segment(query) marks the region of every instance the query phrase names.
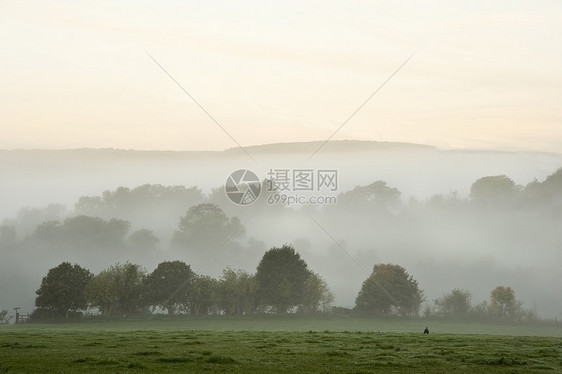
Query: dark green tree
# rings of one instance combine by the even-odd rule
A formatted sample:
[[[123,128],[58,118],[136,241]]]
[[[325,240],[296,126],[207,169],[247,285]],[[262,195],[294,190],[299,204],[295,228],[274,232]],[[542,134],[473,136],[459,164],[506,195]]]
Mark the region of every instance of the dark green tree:
[[[46,244],[56,245],[57,244],[61,244],[61,223],[58,221],[47,221],[38,225],[33,233],[32,238],[36,241],[42,242]]]
[[[84,244],[104,248],[125,246],[125,237],[130,227],[130,223],[126,221],[118,219],[111,219],[107,221],[97,217],[81,216],[77,216],[64,220],[62,228],[63,239],[68,245],[77,246],[83,246]]]
[[[466,317],[471,309],[471,298],[472,296],[470,291],[456,288],[449,293],[436,300],[436,305],[438,309],[438,313],[443,316],[448,317]]]
[[[119,291],[116,285],[113,272],[110,270],[104,270],[94,276],[92,280],[85,289],[86,300],[90,306],[98,309],[104,317],[109,317],[117,306],[119,298]]]
[[[170,315],[174,314],[178,311],[187,307],[192,287],[194,276],[190,266],[181,261],[168,261],[160,263],[154,271],[148,275],[145,281],[146,300],[149,305],[156,306],[167,310]]]
[[[217,280],[209,276],[199,275],[198,274],[194,276],[191,286],[191,291],[189,295],[189,310],[191,314],[198,315],[207,315],[212,312],[216,304]]]
[[[512,198],[517,190],[517,188],[513,180],[504,175],[497,176],[489,176],[478,179],[471,186],[470,196],[473,202],[486,205],[493,204],[500,204],[505,202]]]
[[[306,283],[311,275],[306,262],[300,256],[291,245],[284,245],[279,248],[273,248],[266,252],[262,258],[257,268],[256,277],[259,304],[263,307],[272,307],[276,313],[281,314],[288,312],[290,309],[305,302],[305,297]]]
[[[353,190],[341,193],[338,196],[338,206],[346,208],[351,208],[355,210],[377,212],[382,213],[387,212],[400,206],[400,197],[401,193],[398,189],[388,186],[386,182],[382,181],[376,181],[366,186],[356,186]]]
[[[84,291],[89,282],[92,280],[93,274],[76,264],[72,265],[68,262],[64,262],[59,265],[49,270],[48,274],[43,279],[40,287],[36,292],[36,296],[35,305],[40,308],[44,308],[50,310],[53,314],[64,315],[67,319],[70,312],[75,312],[86,309],[87,303]]]
[[[111,219],[107,221],[98,217],[83,216],[68,217],[62,224],[57,221],[48,221],[38,225],[32,237],[36,241],[52,245],[69,249],[97,249],[124,248],[126,245],[125,238],[130,226],[130,222],[119,219]]]
[[[419,289],[417,281],[410,275],[406,271],[403,267],[392,264],[376,264],[371,274],[363,283],[362,287],[356,299],[356,309],[361,312],[386,316],[394,314],[403,315],[417,315],[421,304],[423,300],[423,292]]]
[[[80,214],[109,218],[118,216],[137,221],[138,220],[145,222],[150,218],[153,220],[155,215],[159,218],[165,219],[166,215],[172,214],[174,215],[183,213],[187,207],[204,201],[204,196],[199,188],[195,187],[186,188],[185,186],[168,186],[145,184],[132,189],[125,187],[119,187],[112,191],[104,191],[102,196],[86,197],[88,196],[81,197],[75,205],[75,211]]]
[[[143,251],[143,252],[156,250],[159,238],[155,236],[152,230],[145,229],[141,229],[134,232],[129,236],[129,246],[135,251]]]
[[[139,265],[128,263],[122,264],[118,263],[103,271],[95,276],[86,288],[85,293],[88,301],[91,306],[99,309],[103,315],[108,317],[112,314],[130,315],[141,312],[143,308],[143,302],[142,298],[143,290],[143,282],[146,275],[145,271]]]
[[[234,239],[245,235],[245,230],[237,217],[228,218],[221,208],[214,204],[206,203],[193,206],[187,212],[185,216],[180,218],[178,229],[174,234],[172,244],[178,247],[194,247],[202,249],[211,246],[215,246],[229,238]]]
[[[240,315],[252,313],[255,309],[256,305],[256,282],[254,276],[242,270],[235,270],[228,268],[224,270],[222,275],[218,282],[217,292],[218,296],[218,305],[225,314],[236,314]]]
[[[542,183],[535,179],[527,185],[522,192],[527,208],[535,209],[544,211],[549,210],[559,216],[562,205],[562,167],[548,176]]]

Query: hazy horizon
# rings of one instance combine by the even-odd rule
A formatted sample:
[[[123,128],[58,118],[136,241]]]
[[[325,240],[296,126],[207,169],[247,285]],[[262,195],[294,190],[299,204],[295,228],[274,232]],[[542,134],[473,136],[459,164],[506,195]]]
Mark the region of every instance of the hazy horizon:
[[[262,147],[301,144],[316,144],[320,145],[325,142],[325,138],[316,140],[287,142],[279,142],[243,145],[242,147],[235,146],[217,149],[208,149],[192,150],[188,149],[180,150],[160,148],[158,149],[136,148],[97,147],[79,147],[57,148],[42,147],[40,148],[0,148],[0,151],[68,151],[87,150],[102,151],[107,150],[131,152],[141,152],[184,153],[188,152],[201,153],[216,153],[246,149],[258,149]],[[555,150],[548,151],[519,149],[521,150],[504,150],[489,148],[485,148],[481,149],[477,148],[443,148],[430,144],[395,141],[362,140],[354,139],[342,139],[338,140],[332,140],[328,143],[341,142],[352,142],[390,144],[396,144],[418,146],[433,148],[439,151],[464,152],[503,153],[509,153],[562,154],[562,147],[559,151]]]

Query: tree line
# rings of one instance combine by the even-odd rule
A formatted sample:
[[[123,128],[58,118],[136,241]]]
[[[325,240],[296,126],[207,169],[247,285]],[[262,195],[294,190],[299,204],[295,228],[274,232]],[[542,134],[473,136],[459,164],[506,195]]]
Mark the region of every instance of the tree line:
[[[188,250],[191,256],[215,248],[226,239],[230,249],[242,249],[241,239],[246,237],[246,229],[235,214],[242,208],[228,201],[222,188],[214,189],[207,197],[196,187],[188,188],[180,186],[143,185],[133,189],[120,187],[113,191],[105,191],[101,196],[83,197],[76,203],[73,215],[66,217],[64,206],[52,205],[44,209],[28,208],[21,210],[16,219],[3,221],[0,227],[0,252],[33,251],[62,253],[67,252],[111,251],[116,250],[125,258],[154,254],[157,249]],[[541,238],[552,234],[552,225],[537,225],[536,222],[559,220],[562,209],[562,167],[542,182],[534,180],[524,187],[517,185],[505,175],[484,177],[477,180],[471,186],[470,199],[462,199],[455,194],[431,196],[424,204],[411,200],[406,207],[400,199],[400,191],[381,180],[340,193],[336,205],[312,209],[329,224],[337,225],[341,220],[358,221],[357,225],[374,225],[396,231],[404,231],[436,220],[445,224],[487,230],[491,221],[497,228],[491,235],[515,236],[512,229],[513,222],[533,228]],[[288,217],[299,219],[293,209],[277,205],[267,212],[271,220],[279,220],[281,226]],[[249,237],[247,241],[252,250],[260,250],[259,238]],[[505,215],[505,220],[487,213],[492,212]],[[263,195],[257,203],[264,204],[267,197]],[[513,214],[520,210],[528,214]]]
[[[422,314],[426,317],[432,317],[450,319],[498,320],[519,321],[533,321],[537,320],[536,310],[529,308],[525,308],[522,301],[517,299],[514,290],[508,286],[498,286],[491,291],[489,301],[484,301],[476,305],[471,305],[471,300],[472,296],[470,291],[456,288],[434,301],[434,306],[428,305]]]
[[[59,205],[51,205],[45,208],[23,208],[15,219],[5,220],[0,225],[0,251],[40,245],[71,247],[76,244],[110,248],[133,248],[137,250],[152,250],[165,240],[171,248],[204,247],[233,232],[237,232],[235,239],[243,237],[245,233],[236,214],[245,208],[233,205],[227,198],[222,187],[214,188],[207,196],[197,187],[151,185],[147,184],[134,188],[120,187],[113,191],[105,191],[99,196],[83,196],[78,200],[70,217],[66,217],[66,207]],[[460,198],[456,192],[432,195],[424,203],[412,199],[407,205],[401,199],[401,191],[380,180],[337,194],[337,204],[318,209],[318,213],[332,219],[341,219],[354,216],[362,216],[371,220],[386,219],[400,212],[407,214],[418,214],[421,208],[444,215],[448,212],[463,212],[468,218],[472,212],[482,221],[482,211],[491,210],[513,216],[514,211],[531,212],[547,219],[559,219],[562,206],[562,167],[541,182],[535,179],[525,186],[518,185],[510,178],[504,175],[481,177],[471,185],[469,198]],[[267,212],[273,217],[293,210],[277,204]],[[256,203],[265,205],[268,197],[265,192]],[[176,228],[170,225],[171,216],[175,220]],[[139,228],[129,233],[132,226]],[[163,234],[165,238],[156,234],[155,231]]]
[[[514,290],[508,286],[498,286],[491,291],[489,300],[476,305],[471,304],[472,295],[470,291],[457,288],[431,302],[426,299],[416,280],[401,266],[392,264],[376,264],[371,274],[364,282],[356,299],[355,312],[380,316],[422,316],[426,318],[459,319],[526,321],[533,321],[537,319],[536,311],[524,308],[522,302],[516,298]],[[421,305],[425,303],[425,310],[421,310]]]
[[[36,293],[35,304],[37,308],[32,315],[32,320],[37,321],[64,319],[80,316],[86,311],[108,318],[156,313],[199,315],[253,315],[263,313],[281,314],[292,313],[332,313],[334,297],[324,278],[309,269],[308,265],[290,244],[272,248],[264,254],[254,273],[226,268],[218,279],[205,275],[195,273],[187,263],[178,260],[161,262],[150,274],[138,264],[125,263],[113,265],[95,275],[81,266],[64,262],[48,271]],[[403,267],[393,264],[376,264],[368,278],[364,281],[356,299],[356,304],[352,312],[363,315],[372,315],[382,317],[419,317],[421,304],[426,301],[417,281]],[[491,301],[472,307],[470,291],[456,289],[436,300],[434,307],[427,306],[422,316],[446,318],[490,317],[507,320],[535,319],[533,312],[523,309],[514,292],[510,287],[499,286],[491,292]],[[346,308],[335,308],[339,313]]]
[[[46,319],[66,318],[77,315],[82,311],[94,309],[103,317],[122,316],[151,313],[156,311],[165,312],[171,315],[178,314],[205,315],[213,314],[224,315],[246,315],[258,313],[271,313],[282,314],[290,312],[313,313],[328,311],[335,298],[323,278],[309,269],[308,265],[290,244],[277,248],[272,248],[264,254],[254,275],[245,271],[226,268],[218,279],[196,273],[183,261],[163,261],[150,274],[139,265],[129,263],[113,265],[95,275],[81,266],[64,262],[48,271],[37,291],[35,303],[37,307],[31,318]]]

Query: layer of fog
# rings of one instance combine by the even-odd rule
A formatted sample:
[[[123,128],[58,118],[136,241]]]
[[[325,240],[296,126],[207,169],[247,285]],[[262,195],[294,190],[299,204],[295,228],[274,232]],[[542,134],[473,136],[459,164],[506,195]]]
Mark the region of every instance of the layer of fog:
[[[539,316],[553,318],[562,312],[562,293],[555,285],[559,283],[558,266],[562,262],[560,228],[560,218],[540,218],[534,227],[527,225],[532,219],[514,217],[507,223],[507,215],[501,215],[502,225],[484,228],[478,222],[478,216],[465,217],[463,211],[450,215],[414,216],[415,209],[408,209],[412,217],[370,217],[363,212],[334,218],[314,209],[281,213],[269,206],[236,208],[221,205],[229,216],[236,214],[246,225],[246,236],[240,239],[244,254],[227,252],[238,249],[226,246],[216,252],[195,254],[170,249],[169,242],[180,215],[153,211],[153,218],[117,217],[132,220],[132,231],[143,228],[152,229],[161,240],[157,251],[146,253],[99,251],[1,253],[0,270],[0,308],[23,307],[26,312],[33,310],[34,294],[47,270],[63,261],[76,262],[95,273],[118,261],[139,263],[151,271],[160,261],[178,259],[188,262],[196,272],[217,276],[226,265],[253,272],[265,249],[292,242],[312,269],[324,277],[336,295],[336,305],[351,307],[363,281],[375,263],[398,263],[416,278],[430,302],[455,287],[472,290],[474,304],[487,299],[491,290],[498,285],[508,285],[515,289],[517,297],[529,307],[536,307]],[[132,188],[145,184],[199,186],[205,194],[222,185],[233,170],[248,168],[267,179],[269,169],[338,169],[338,192],[350,191],[357,185],[367,185],[379,179],[400,190],[402,203],[410,208],[436,194],[448,195],[456,192],[459,199],[467,199],[472,182],[484,176],[505,174],[522,186],[536,179],[541,181],[562,166],[562,154],[439,151],[427,148],[362,151],[321,152],[308,163],[305,154],[256,153],[256,162],[239,153],[145,153],[114,151],[0,152],[0,163],[6,177],[0,187],[0,216],[8,223],[17,223],[22,207],[42,207],[58,202],[66,207],[52,207],[45,216],[38,215],[40,220],[63,219],[74,214],[74,205],[81,196],[96,196],[120,186]],[[34,224],[18,229],[18,240],[33,233]]]
[[[227,177],[234,170],[246,168],[255,172],[262,178],[266,178],[270,169],[305,168],[337,169],[339,173],[339,190],[348,190],[358,185],[365,185],[377,180],[384,180],[390,185],[399,189],[406,200],[412,196],[422,200],[434,194],[446,194],[455,191],[461,196],[467,196],[471,185],[477,177],[506,174],[517,183],[523,185],[536,178],[540,180],[544,178],[562,165],[562,155],[549,153],[529,153],[440,151],[430,148],[404,148],[365,152],[354,152],[351,146],[347,151],[329,153],[322,150],[308,162],[309,153],[291,154],[272,154],[255,152],[254,161],[241,152],[145,152],[110,150],[28,151],[0,151],[0,163],[3,173],[3,179],[0,188],[0,219],[13,218],[22,207],[41,207],[54,203],[61,203],[71,209],[79,197],[86,195],[98,195],[105,190],[112,190],[120,186],[133,187],[144,184],[198,186],[205,192],[224,184]]]

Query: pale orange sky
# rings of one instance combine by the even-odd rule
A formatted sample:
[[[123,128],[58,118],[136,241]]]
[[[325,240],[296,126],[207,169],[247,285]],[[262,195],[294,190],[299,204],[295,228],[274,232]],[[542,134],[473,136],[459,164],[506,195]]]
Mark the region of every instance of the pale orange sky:
[[[298,141],[325,140],[412,52],[417,54],[333,139],[396,141],[430,144],[443,148],[562,151],[562,4],[558,1],[441,1],[435,2],[347,1],[239,1],[235,2],[137,1],[0,1],[0,149],[23,148],[106,148],[182,150],[218,150],[236,146],[148,57],[148,51],[243,145]]]

